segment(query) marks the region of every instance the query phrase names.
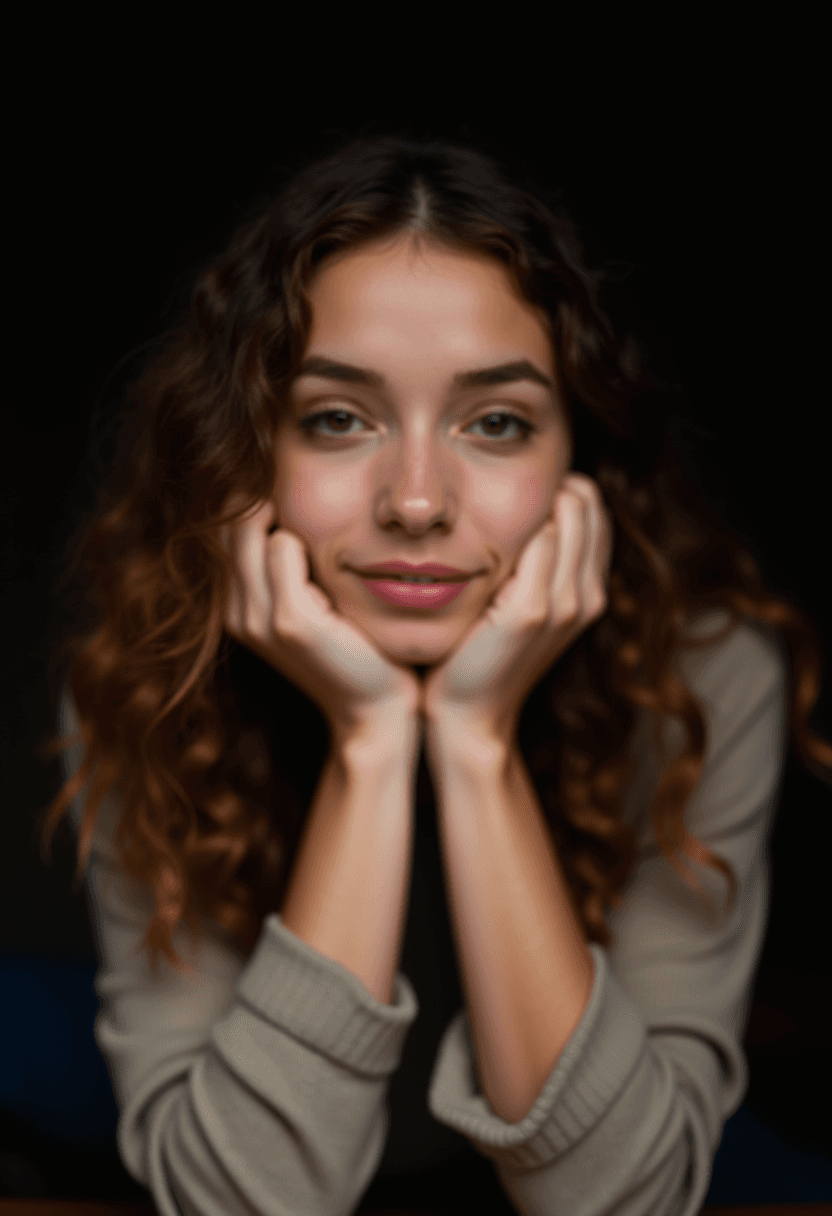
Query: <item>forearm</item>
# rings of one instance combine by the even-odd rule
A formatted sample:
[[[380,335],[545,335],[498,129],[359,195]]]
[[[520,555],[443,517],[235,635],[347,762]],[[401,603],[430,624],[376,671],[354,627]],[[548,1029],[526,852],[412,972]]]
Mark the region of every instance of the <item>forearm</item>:
[[[490,748],[471,740],[456,747],[441,730],[432,734],[432,763],[437,788],[438,818],[450,907],[477,1060],[485,1094],[496,1114],[510,1123],[518,1122],[531,1108],[583,1014],[592,991],[594,964],[581,926],[571,906],[567,885],[533,786],[520,753],[496,746]]]
[[[390,1004],[401,950],[409,884],[413,833],[413,783],[419,743],[419,721],[393,715],[378,727],[334,746],[326,762],[305,825],[281,911],[282,923],[295,935],[354,974],[379,1002]]]

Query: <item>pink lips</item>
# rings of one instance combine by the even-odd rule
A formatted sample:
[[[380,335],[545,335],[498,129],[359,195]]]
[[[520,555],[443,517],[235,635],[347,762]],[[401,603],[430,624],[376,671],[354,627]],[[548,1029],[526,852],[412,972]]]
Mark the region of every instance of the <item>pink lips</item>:
[[[467,586],[470,579],[448,583],[418,584],[380,577],[359,576],[370,591],[381,600],[402,608],[433,609],[444,606],[457,598]]]
[[[396,559],[388,561],[381,565],[364,568],[356,568],[356,573],[366,577],[383,577],[389,574],[402,575],[425,576],[447,579],[465,579],[473,577],[464,570],[433,562],[415,564]]]

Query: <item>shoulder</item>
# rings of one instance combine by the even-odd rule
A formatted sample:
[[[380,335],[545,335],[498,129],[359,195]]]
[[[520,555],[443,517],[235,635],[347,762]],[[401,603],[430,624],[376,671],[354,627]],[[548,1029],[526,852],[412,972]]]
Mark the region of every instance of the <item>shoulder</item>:
[[[724,637],[719,637],[730,624],[731,616],[727,609],[713,609],[695,614],[688,621],[687,634],[698,641],[714,638],[712,642],[691,649],[681,648],[676,657],[677,669],[694,695],[701,700],[703,707],[713,719],[729,720],[747,717],[749,710],[783,695],[788,681],[788,661],[783,640],[776,628],[743,617],[729,629]]]
[[[690,649],[681,647],[674,657],[672,669],[693,696],[704,718],[705,750],[697,794],[689,807],[689,827],[696,818],[714,822],[714,782],[726,787],[718,795],[724,809],[733,799],[726,794],[729,786],[737,799],[741,783],[774,780],[784,761],[787,742],[788,688],[788,663],[784,644],[777,630],[742,618],[720,638],[732,619],[727,609],[714,609],[689,618],[686,635],[700,641],[713,637],[715,641]],[[678,713],[661,713],[658,728],[666,752],[663,758],[655,744],[656,720],[652,710],[640,709],[629,745],[632,767],[623,816],[632,823],[645,818],[654,790],[667,767],[681,755],[689,744],[688,731]]]
[[[773,626],[748,617],[741,617],[729,628],[731,613],[728,608],[719,607],[695,612],[688,617],[686,632],[690,637],[707,643],[700,648],[679,652],[686,654],[707,654],[710,665],[729,655],[733,660],[751,659],[762,664],[772,676],[783,667],[785,660],[784,644],[780,632]],[[708,646],[707,638],[713,638],[713,642]],[[719,637],[726,630],[726,637]]]

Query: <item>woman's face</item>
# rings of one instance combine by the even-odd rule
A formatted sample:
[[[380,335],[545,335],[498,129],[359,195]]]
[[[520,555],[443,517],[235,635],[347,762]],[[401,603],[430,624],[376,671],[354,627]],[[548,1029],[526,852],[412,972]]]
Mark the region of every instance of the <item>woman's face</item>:
[[[414,248],[411,237],[399,237],[339,256],[321,265],[310,287],[313,321],[304,363],[315,357],[372,373],[373,384],[339,375],[337,367],[298,375],[290,387],[286,413],[278,429],[275,502],[279,524],[303,538],[310,556],[312,579],[328,594],[338,612],[350,619],[392,660],[403,665],[437,664],[458,645],[514,570],[523,546],[545,521],[571,461],[571,444],[544,314],[517,297],[500,262],[432,247]],[[415,564],[436,561],[474,575],[454,601],[439,608],[404,608],[379,600],[355,571],[396,559]],[[504,383],[463,385],[454,379],[462,373],[525,361],[551,385],[512,376]],[[330,411],[306,431],[299,424],[322,411]]]

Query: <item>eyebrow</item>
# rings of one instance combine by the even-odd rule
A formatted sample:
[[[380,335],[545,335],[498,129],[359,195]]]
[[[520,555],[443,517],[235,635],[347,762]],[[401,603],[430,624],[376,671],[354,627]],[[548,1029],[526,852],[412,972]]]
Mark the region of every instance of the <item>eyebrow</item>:
[[[555,393],[555,383],[528,360],[524,359],[458,373],[453,377],[453,387],[455,391],[494,386],[528,380],[546,387],[550,392]],[[318,376],[346,383],[355,384],[383,390],[387,384],[385,378],[376,372],[320,356],[310,356],[302,363],[296,378],[304,376]]]

